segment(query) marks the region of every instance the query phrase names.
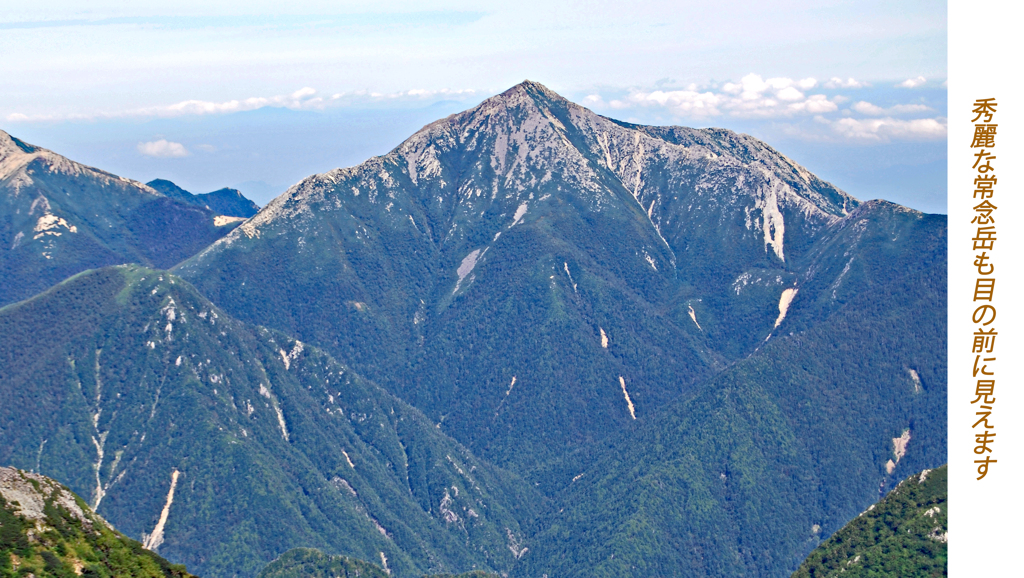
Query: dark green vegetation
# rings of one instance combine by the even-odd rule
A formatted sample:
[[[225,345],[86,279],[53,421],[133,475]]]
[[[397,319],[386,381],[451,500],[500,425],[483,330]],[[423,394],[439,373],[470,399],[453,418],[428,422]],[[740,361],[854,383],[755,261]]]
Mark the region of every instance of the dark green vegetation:
[[[217,242],[173,269],[184,278],[140,268],[104,269],[79,276],[31,300],[0,310],[0,425],[0,461],[34,468],[70,483],[123,530],[208,577],[251,575],[290,548],[303,546],[386,564],[396,577],[478,569],[516,576],[788,576],[820,542],[881,497],[904,473],[937,466],[946,460],[946,220],[881,201],[857,202],[756,139],[724,130],[644,127],[606,119],[528,81],[467,111],[429,125],[384,157],[308,178]],[[176,490],[165,528],[155,529],[172,487]]]
[[[533,83],[525,83],[466,112],[431,124],[389,153],[352,168],[310,177],[277,199],[227,239],[177,268],[199,290],[240,319],[273,327],[322,346],[443,424],[447,431],[484,457],[524,472],[538,471],[570,449],[583,451],[634,424],[618,378],[623,377],[638,418],[644,419],[712,374],[750,353],[772,330],[782,289],[793,286],[803,271],[798,265],[829,226],[859,204],[755,139],[726,131],[625,126],[594,114]]]
[[[156,179],[147,183],[148,186],[171,198],[209,209],[215,214],[235,217],[248,218],[256,214],[259,208],[255,203],[245,197],[237,189],[225,188],[209,193],[195,195],[179,187],[174,183],[164,179]]]
[[[389,575],[380,566],[345,556],[337,555],[331,556],[314,549],[304,548],[297,548],[288,551],[275,560],[259,573],[258,578],[385,578]]]
[[[779,576],[790,572],[816,544],[880,497],[879,491],[900,479],[888,474],[884,464],[895,457],[894,439],[909,431],[910,442],[895,472],[920,470],[945,457],[945,351],[931,345],[945,341],[944,311],[935,311],[934,303],[945,303],[944,219],[913,212],[885,203],[865,203],[850,215],[855,227],[840,224],[826,234],[831,250],[842,247],[850,256],[836,262],[828,248],[811,254],[801,291],[782,328],[790,329],[699,386],[610,447],[552,502],[560,509],[545,518],[523,575],[637,576],[674,575],[682,568],[687,576]],[[895,235],[917,250],[916,254],[885,249]],[[563,557],[565,542],[573,543],[572,557]],[[923,386],[917,385],[909,371],[915,367]],[[855,264],[836,282],[851,257]]]
[[[0,306],[25,299],[76,273],[91,268],[132,262],[164,268],[169,267],[190,256],[224,235],[236,225],[217,226],[210,210],[171,199],[142,184],[73,162],[50,151],[27,144],[0,130],[0,239],[4,240],[0,253]]]
[[[113,529],[102,519],[91,511],[81,498],[51,479],[11,468],[0,467],[0,577],[28,576],[66,578],[81,576],[88,578],[116,578],[130,576],[137,578],[190,578],[183,566],[174,565]]]
[[[283,554],[260,572],[257,578],[386,578],[390,575],[383,567],[357,559],[340,555],[328,555],[314,549],[306,548],[295,548]],[[433,574],[422,578],[500,578],[501,575],[478,571],[456,574]]]
[[[472,571],[455,575],[451,574],[439,574],[426,576],[423,578],[500,578],[500,575],[490,573],[482,571]]]
[[[517,559],[508,545],[526,540],[520,522],[534,517],[545,501],[536,491],[513,476],[477,460],[420,413],[362,378],[323,352],[272,331],[239,324],[199,295],[187,282],[163,272],[129,266],[87,271],[32,299],[0,310],[0,462],[45,472],[64,481],[121,530],[198,574],[210,576],[252,575],[290,547],[310,546],[372,560],[385,556],[398,577],[477,568],[508,570]]]
[[[822,578],[840,576],[847,578],[933,578],[947,575],[946,567],[948,531],[947,484],[947,467],[943,466],[934,470],[927,470],[909,477],[883,499],[853,520],[814,550],[794,574],[792,578]]]
[[[899,473],[945,462],[945,256],[946,220],[880,201],[861,203],[821,181],[760,141],[724,130],[644,127],[606,120],[529,81],[466,111],[430,125],[388,154],[355,167],[309,177],[222,241],[176,268],[234,316],[298,336],[323,347],[424,412],[477,454],[523,475],[552,499],[549,511],[535,524],[518,572],[524,576],[670,575],[682,568],[691,576],[786,575],[818,544],[893,485]],[[906,432],[910,441],[902,454],[893,443]]]

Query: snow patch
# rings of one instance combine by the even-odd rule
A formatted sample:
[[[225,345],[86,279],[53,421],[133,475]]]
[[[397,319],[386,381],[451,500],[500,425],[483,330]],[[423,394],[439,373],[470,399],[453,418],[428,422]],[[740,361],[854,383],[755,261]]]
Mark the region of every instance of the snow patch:
[[[458,291],[463,281],[473,270],[481,254],[480,249],[476,249],[467,255],[462,261],[457,270],[458,280],[452,294]]]
[[[783,216],[778,205],[778,196],[789,187],[769,176],[770,185],[763,192],[762,197],[755,202],[755,208],[761,209],[765,252],[770,244],[774,252],[780,260],[785,261],[783,246],[785,229]]]
[[[574,280],[570,272],[568,267],[567,262],[564,262],[564,269],[569,279],[572,284],[574,291],[578,293],[577,289],[577,285]]]
[[[498,406],[495,413],[495,417],[497,417],[499,412],[505,401],[508,397],[513,389],[516,382],[516,376],[513,376],[510,385]]]
[[[653,269],[657,271],[657,268],[654,260],[645,250],[644,252],[644,256],[646,260],[650,265]]]
[[[350,457],[345,450],[341,450],[348,464],[351,468],[355,469],[354,463],[353,462]]]
[[[918,393],[922,390],[922,386],[920,378],[918,372],[912,368],[908,368],[907,370],[913,382],[914,388],[914,392]]]
[[[170,489],[167,495],[165,504],[162,510],[158,521],[152,533],[150,534],[143,534],[143,548],[154,551],[164,542],[164,530],[174,498],[174,494],[180,473],[177,469],[172,469]]]
[[[636,420],[635,412],[635,408],[628,393],[624,379],[622,376],[619,376],[620,385],[630,413],[632,419]]]
[[[217,228],[228,224],[247,220],[243,217],[228,216],[222,215],[218,215],[214,217],[214,224]]]
[[[524,202],[520,204],[515,213],[513,223],[508,227],[510,228],[516,225],[523,217],[526,213],[528,208],[528,202]]]
[[[275,411],[282,434],[284,440],[289,442],[289,434],[287,430],[286,423],[282,411],[277,403],[273,403],[273,408]]]
[[[774,324],[774,328],[777,328],[785,318],[789,307],[798,291],[798,288],[788,288],[783,291],[778,306],[779,310],[779,314]]]
[[[608,348],[609,340],[607,335],[603,328],[599,327],[601,343],[602,348],[606,349]]]
[[[700,330],[703,332],[702,328],[696,318],[695,313],[695,312],[692,306],[688,306],[688,311],[689,315],[695,324],[698,328]]]

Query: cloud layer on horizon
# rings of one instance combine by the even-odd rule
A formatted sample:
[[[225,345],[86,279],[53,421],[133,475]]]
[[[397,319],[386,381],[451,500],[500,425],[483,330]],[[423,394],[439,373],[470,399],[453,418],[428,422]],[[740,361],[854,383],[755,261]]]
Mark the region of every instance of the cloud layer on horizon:
[[[706,122],[718,118],[742,121],[773,121],[795,123],[784,131],[790,136],[810,140],[848,140],[862,143],[907,140],[938,140],[946,137],[946,119],[929,106],[918,102],[906,102],[883,107],[861,98],[846,106],[853,98],[846,94],[857,94],[873,84],[861,80],[835,77],[823,82],[813,78],[764,77],[751,72],[738,80],[700,86],[693,84],[681,89],[634,88],[623,91],[590,92],[578,102],[606,115],[653,115],[683,122]],[[15,113],[5,116],[8,122],[43,122],[129,118],[170,118],[201,115],[221,115],[273,107],[301,110],[324,110],[334,108],[421,106],[444,100],[472,103],[496,91],[479,89],[412,89],[389,93],[359,90],[322,95],[314,88],[307,86],[287,94],[222,101],[191,99],[168,105],[142,107],[118,111],[106,111],[89,114],[31,116]],[[138,145],[142,154],[157,157],[179,157],[191,154],[183,145],[159,140]],[[901,89],[916,78],[895,86]],[[898,94],[911,95],[897,89],[892,94]],[[925,82],[921,77],[915,88]]]

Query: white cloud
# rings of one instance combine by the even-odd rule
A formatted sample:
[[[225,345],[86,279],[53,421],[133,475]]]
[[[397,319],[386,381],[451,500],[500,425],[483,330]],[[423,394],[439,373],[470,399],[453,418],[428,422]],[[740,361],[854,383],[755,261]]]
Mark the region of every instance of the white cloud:
[[[6,121],[15,122],[77,120],[90,120],[107,118],[146,117],[168,118],[193,115],[227,114],[254,110],[266,107],[282,107],[298,110],[323,109],[329,106],[347,106],[355,104],[402,101],[420,101],[438,97],[453,99],[470,98],[482,91],[472,89],[444,89],[436,90],[414,89],[391,93],[378,93],[365,90],[337,93],[328,98],[316,96],[317,91],[310,87],[304,87],[289,94],[266,97],[254,97],[217,102],[193,99],[183,101],[169,105],[147,107],[111,112],[102,112],[83,114],[71,114],[27,115],[19,113],[7,114]]]
[[[790,104],[788,108],[793,111],[806,113],[819,114],[829,112],[833,112],[839,108],[835,103],[830,101],[823,95],[814,95],[801,102]]]
[[[926,81],[925,77],[919,75],[918,77],[906,80],[899,84],[895,85],[896,87],[909,88],[915,88],[924,84]]]
[[[883,108],[865,101],[859,101],[852,105],[850,109],[862,114],[872,116],[878,116],[883,115],[885,111]]]
[[[844,80],[838,77],[832,77],[824,86],[829,89],[844,88],[850,88],[855,89],[870,86],[865,82],[858,81],[851,77]]]
[[[801,89],[807,90],[817,85],[817,81],[812,78],[798,80],[782,77],[764,79],[758,74],[748,74],[736,83],[730,82],[723,84],[719,93],[709,90],[699,91],[695,85],[684,90],[668,91],[659,90],[651,92],[635,90],[624,99],[608,102],[610,108],[619,109],[635,107],[663,107],[676,116],[701,118],[724,115],[745,118],[764,118],[785,117],[801,114],[820,114],[837,110],[838,106],[824,95],[806,95]],[[604,102],[600,95],[591,95],[583,100],[586,106],[601,106]]]
[[[441,89],[437,90],[419,89],[410,89],[410,90],[387,93],[373,92],[365,90],[360,90],[337,93],[329,98],[333,101],[343,101],[337,104],[364,103],[369,103],[385,101],[394,101],[425,100],[436,97],[453,98],[461,98],[472,97],[482,91],[474,89]]]
[[[189,156],[190,152],[180,143],[168,141],[164,139],[137,144],[137,150],[142,154],[146,156],[161,158],[177,158]]]
[[[800,100],[804,98],[804,93],[803,93],[794,87],[790,86],[785,88],[778,92],[776,96],[780,99],[786,101],[795,101]]]
[[[898,115],[924,112],[932,110],[930,107],[919,104],[896,105],[886,109],[865,101],[859,101],[851,106],[851,109],[861,114],[869,116]]]
[[[815,87],[818,83],[816,79],[812,78],[806,78],[797,82],[797,86],[804,90],[808,90]]]
[[[618,100],[614,100],[609,104],[614,108],[628,108],[632,106],[658,106],[667,108],[672,112],[679,115],[700,117],[715,116],[721,114],[718,105],[723,98],[710,92],[700,92],[688,90],[674,91],[659,91],[649,92],[632,92],[625,102]]]
[[[887,142],[894,139],[899,140],[935,140],[945,138],[947,134],[946,118],[936,118],[909,120],[901,120],[888,117],[879,119],[863,119],[843,118],[832,124],[833,130],[839,135],[852,140],[883,142]]]

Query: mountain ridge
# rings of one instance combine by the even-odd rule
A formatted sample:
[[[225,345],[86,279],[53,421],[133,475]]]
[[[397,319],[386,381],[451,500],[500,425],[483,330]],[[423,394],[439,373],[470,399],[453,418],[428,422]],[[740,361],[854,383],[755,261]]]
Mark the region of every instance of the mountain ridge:
[[[244,196],[239,190],[225,187],[209,193],[199,194],[194,194],[181,188],[171,181],[164,179],[155,179],[145,184],[148,186],[169,197],[209,209],[218,215],[246,219],[258,213],[259,208],[255,203]]]
[[[25,299],[80,271],[92,268],[129,262],[168,268],[199,250],[228,232],[235,225],[218,222],[208,209],[175,201],[144,184],[78,163],[46,149],[28,144],[0,130],[0,240],[6,245],[0,255],[0,305]]]

